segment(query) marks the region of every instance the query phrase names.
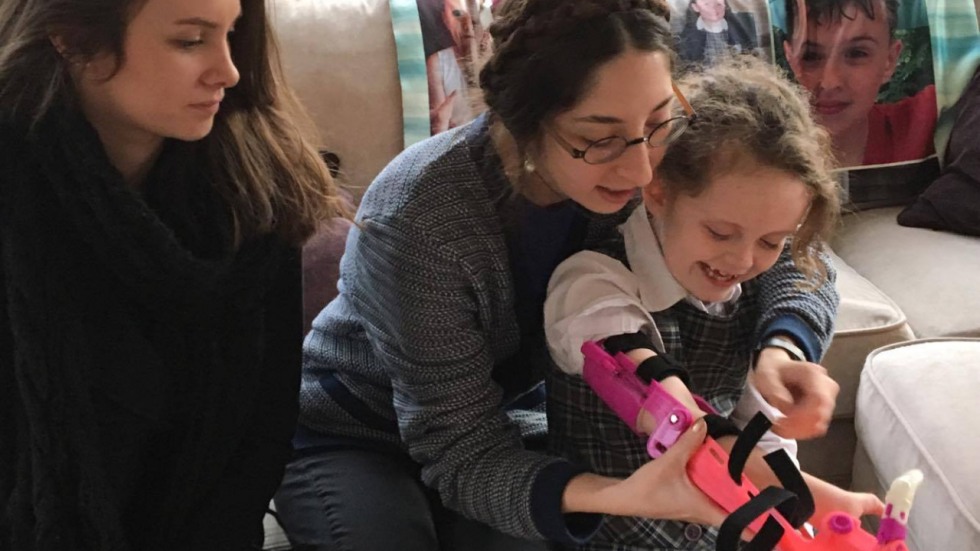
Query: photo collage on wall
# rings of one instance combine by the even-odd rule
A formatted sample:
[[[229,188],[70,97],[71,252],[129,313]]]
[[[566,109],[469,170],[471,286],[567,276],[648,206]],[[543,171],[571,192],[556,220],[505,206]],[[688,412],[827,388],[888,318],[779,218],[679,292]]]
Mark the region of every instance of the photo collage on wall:
[[[934,138],[940,104],[937,100],[934,60],[926,0],[668,0],[671,11],[670,23],[680,62],[686,66],[709,65],[731,53],[756,55],[781,67],[810,93],[816,119],[829,130],[851,203],[860,207],[906,203],[939,173]],[[479,60],[487,56],[491,43],[487,28],[506,0],[416,0],[424,40],[431,134],[464,124],[482,110],[477,82]]]

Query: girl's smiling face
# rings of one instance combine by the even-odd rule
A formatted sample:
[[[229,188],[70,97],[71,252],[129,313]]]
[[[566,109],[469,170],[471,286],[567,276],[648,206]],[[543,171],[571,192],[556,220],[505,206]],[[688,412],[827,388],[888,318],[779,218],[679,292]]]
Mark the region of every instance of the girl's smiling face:
[[[743,166],[749,163],[738,163],[726,173],[715,175],[702,193],[697,196],[678,194],[672,197],[657,178],[644,191],[644,202],[653,219],[667,266],[674,278],[693,296],[706,303],[728,300],[737,284],[750,280],[775,264],[786,242],[803,220],[810,202],[810,194],[806,186],[796,177],[784,171],[768,167]]]

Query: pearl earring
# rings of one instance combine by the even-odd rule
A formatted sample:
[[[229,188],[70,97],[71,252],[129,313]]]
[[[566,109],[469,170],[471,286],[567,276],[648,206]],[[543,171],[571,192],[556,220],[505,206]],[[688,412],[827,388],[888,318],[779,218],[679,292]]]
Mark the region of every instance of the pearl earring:
[[[530,157],[526,156],[524,160],[523,167],[526,173],[532,173],[537,169],[533,161]]]

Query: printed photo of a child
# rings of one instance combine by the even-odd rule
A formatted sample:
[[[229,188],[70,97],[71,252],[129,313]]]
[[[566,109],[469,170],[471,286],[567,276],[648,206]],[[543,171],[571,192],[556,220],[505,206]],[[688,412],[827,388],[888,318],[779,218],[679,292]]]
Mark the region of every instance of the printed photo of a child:
[[[671,0],[672,21],[679,56],[684,63],[710,65],[726,56],[743,53],[759,55],[768,59],[763,53],[769,46],[769,26],[765,3],[748,0]]]
[[[785,19],[782,29],[774,29],[781,64],[811,93],[811,100],[817,119],[831,134],[839,166],[846,168],[917,161],[933,156],[937,109],[928,27],[899,28],[899,0],[773,0],[785,4]]]
[[[489,45],[489,38],[486,28],[489,24],[492,9],[499,3],[488,0],[417,0],[425,55],[428,86],[431,135],[468,123],[475,115],[477,99],[472,92],[475,88],[476,67],[483,52]]]

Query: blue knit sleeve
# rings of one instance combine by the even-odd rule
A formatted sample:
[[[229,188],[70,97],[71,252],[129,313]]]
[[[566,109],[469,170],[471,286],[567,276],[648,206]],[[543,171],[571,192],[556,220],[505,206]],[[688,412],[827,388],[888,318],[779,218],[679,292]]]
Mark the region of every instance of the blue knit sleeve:
[[[759,291],[760,317],[756,330],[758,342],[776,333],[788,334],[799,344],[810,361],[819,362],[828,347],[832,336],[840,298],[835,286],[836,271],[828,255],[821,253],[820,260],[826,268],[828,279],[815,289],[801,288],[807,278],[793,265],[788,243],[775,266],[762,274],[756,280]]]

